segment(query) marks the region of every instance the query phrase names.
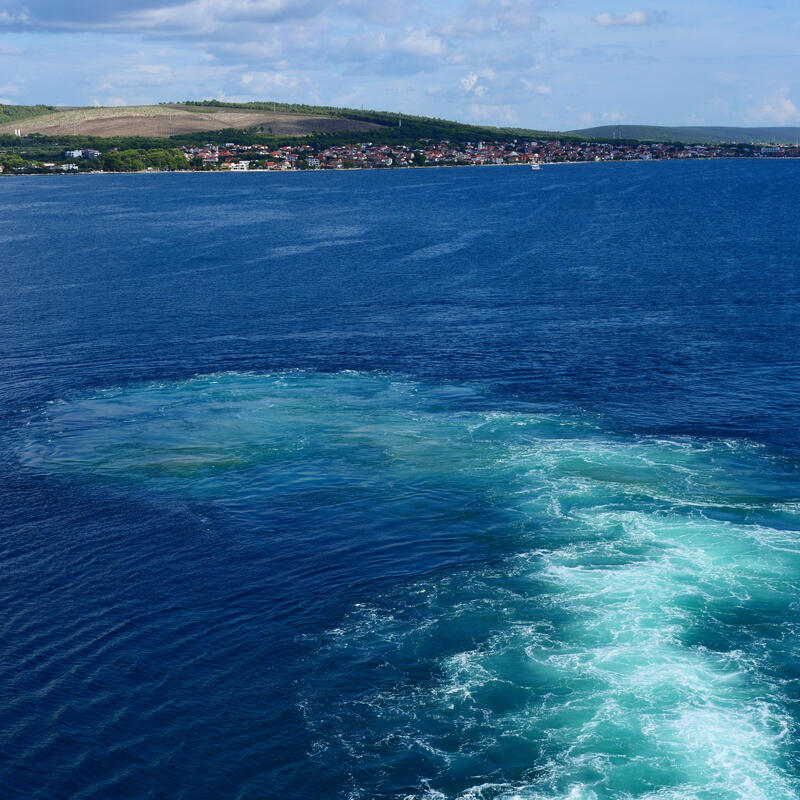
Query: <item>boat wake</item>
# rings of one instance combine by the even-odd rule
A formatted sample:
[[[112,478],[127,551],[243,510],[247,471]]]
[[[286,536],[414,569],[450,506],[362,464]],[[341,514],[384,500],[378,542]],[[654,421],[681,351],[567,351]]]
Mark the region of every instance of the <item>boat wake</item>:
[[[453,384],[427,385],[383,375],[287,373],[272,375],[224,374],[116,390],[51,405],[29,428],[18,455],[32,469],[84,475],[215,503],[230,513],[253,516],[289,495],[304,513],[348,506],[348,559],[364,558],[364,580],[381,557],[402,559],[407,549],[417,555],[416,577],[381,584],[325,633],[310,635],[314,657],[296,699],[314,743],[309,758],[326,774],[331,795],[353,798],[544,800],[790,800],[799,797],[797,743],[800,480],[795,467],[750,442],[618,437],[589,417],[493,411],[477,390]],[[431,541],[461,551],[461,564],[418,561]],[[341,537],[317,542],[334,559]]]

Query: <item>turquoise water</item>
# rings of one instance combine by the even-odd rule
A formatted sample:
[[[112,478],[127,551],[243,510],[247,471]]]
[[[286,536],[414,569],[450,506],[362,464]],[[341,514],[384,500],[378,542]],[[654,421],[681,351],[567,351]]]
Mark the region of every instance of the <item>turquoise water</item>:
[[[260,525],[282,508],[299,509],[297,530],[270,543],[284,578],[300,595],[326,563],[355,561],[364,574],[371,564],[428,562],[425,573],[353,604],[330,629],[307,637],[310,671],[298,689],[298,704],[310,733],[310,758],[327,766],[331,781],[350,798],[524,798],[528,800],[673,800],[790,800],[800,791],[795,759],[800,505],[797,468],[758,445],[743,440],[615,435],[597,415],[493,410],[491,396],[468,383],[416,381],[379,373],[289,371],[269,374],[219,373],[176,382],[148,383],[96,392],[49,404],[29,425],[16,449],[25,467],[65,476],[99,479],[119,489],[202,503],[247,520],[249,536],[261,538]],[[450,549],[466,539],[483,540],[496,550],[493,558],[444,569]]]

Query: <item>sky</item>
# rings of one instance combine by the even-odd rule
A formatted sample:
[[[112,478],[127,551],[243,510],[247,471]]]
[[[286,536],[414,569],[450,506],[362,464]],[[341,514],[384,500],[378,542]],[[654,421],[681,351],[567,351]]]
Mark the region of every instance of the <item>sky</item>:
[[[213,98],[232,101],[271,100],[391,110],[477,123],[560,130],[607,124],[799,125],[800,117],[800,0],[661,0],[660,6],[642,5],[633,0],[226,0],[0,0],[0,103],[72,105],[120,105]]]

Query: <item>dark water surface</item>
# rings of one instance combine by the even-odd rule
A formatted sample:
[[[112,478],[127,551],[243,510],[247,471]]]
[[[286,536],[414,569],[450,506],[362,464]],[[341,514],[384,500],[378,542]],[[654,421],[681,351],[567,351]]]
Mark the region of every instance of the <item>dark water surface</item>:
[[[800,162],[739,161],[504,168],[272,175],[146,175],[0,179],[0,795],[5,798],[309,798],[467,800],[785,800],[800,798],[800,352]]]

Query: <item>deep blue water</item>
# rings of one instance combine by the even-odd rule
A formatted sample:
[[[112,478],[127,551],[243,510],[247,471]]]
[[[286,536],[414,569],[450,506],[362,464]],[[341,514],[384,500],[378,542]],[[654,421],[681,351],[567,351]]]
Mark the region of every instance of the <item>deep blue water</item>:
[[[800,161],[556,165],[535,174],[522,168],[293,174],[80,176],[0,179],[0,795],[5,798],[308,798],[466,800],[788,800],[800,797],[800,352]]]

